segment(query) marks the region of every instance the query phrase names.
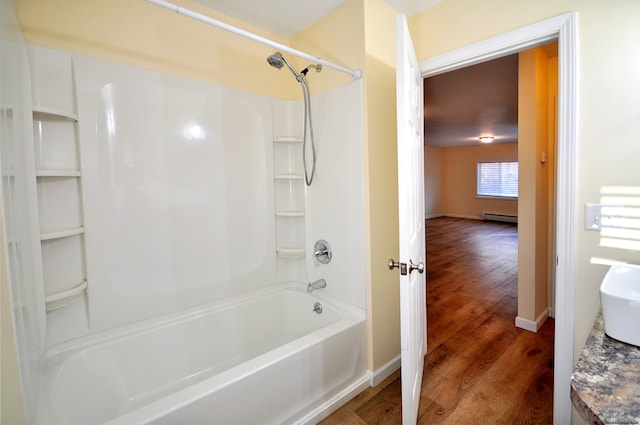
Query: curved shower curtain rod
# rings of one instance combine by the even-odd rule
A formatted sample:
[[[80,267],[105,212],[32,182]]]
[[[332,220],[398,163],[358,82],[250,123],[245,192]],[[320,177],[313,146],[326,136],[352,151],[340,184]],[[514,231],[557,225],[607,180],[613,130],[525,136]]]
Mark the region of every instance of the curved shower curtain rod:
[[[353,70],[345,68],[322,59],[271,40],[252,33],[198,13],[191,10],[163,0],[145,0],[156,5],[173,11],[177,13],[219,28],[250,39],[286,52],[333,69],[350,75],[357,80],[361,78],[362,74],[360,70]]]

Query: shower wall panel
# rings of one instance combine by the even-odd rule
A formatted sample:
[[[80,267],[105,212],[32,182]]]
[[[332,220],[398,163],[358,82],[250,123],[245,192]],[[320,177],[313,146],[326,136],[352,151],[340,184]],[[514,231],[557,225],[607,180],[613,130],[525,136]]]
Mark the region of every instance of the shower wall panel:
[[[79,126],[83,172],[90,316],[92,331],[105,329],[266,286],[275,282],[275,270],[271,108],[269,98],[97,59],[74,56],[74,68],[77,82]]]
[[[277,232],[290,231],[300,224],[305,225],[292,245],[297,247],[302,241],[305,249],[304,258],[278,258],[278,278],[283,281],[296,281],[306,279],[304,283],[322,278],[327,281],[327,287],[321,291],[342,301],[366,309],[366,252],[364,210],[363,134],[361,101],[362,97],[362,81],[355,81],[311,96],[311,110],[317,154],[317,171],[311,186],[306,186],[302,178],[302,140],[304,116],[303,100],[273,100],[273,123],[275,136],[293,136],[300,139],[300,143],[274,147],[274,152],[286,152],[290,150],[296,154],[285,158],[274,154],[275,172],[299,174],[301,179],[285,187],[295,200],[303,201],[303,205],[292,205],[288,209],[304,211],[304,217],[280,217],[276,218]],[[334,251],[331,263],[315,265],[313,261],[314,243],[320,239],[326,240]],[[312,152],[309,134],[306,146],[309,171],[312,163]],[[315,81],[323,76],[314,74],[309,78],[312,88]],[[278,194],[280,180],[276,185],[276,202],[280,201]],[[287,165],[278,171],[278,163]]]
[[[311,255],[307,256],[307,268],[311,282],[324,277],[327,282],[326,292],[336,298],[362,308],[366,308],[366,258],[363,168],[364,164],[361,99],[362,81],[356,81],[314,95],[311,99],[317,152],[317,170],[312,186],[307,188],[306,206],[307,214],[306,232],[309,248],[313,248],[315,240],[324,239],[332,246],[333,256],[330,264],[314,266]]]

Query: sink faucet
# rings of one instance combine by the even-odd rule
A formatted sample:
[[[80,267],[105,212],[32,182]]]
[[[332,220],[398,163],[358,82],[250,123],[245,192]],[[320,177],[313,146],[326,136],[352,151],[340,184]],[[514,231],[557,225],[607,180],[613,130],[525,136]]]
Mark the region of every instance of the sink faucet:
[[[325,279],[322,278],[318,280],[310,283],[309,283],[307,287],[307,292],[311,293],[315,290],[323,288],[325,288],[327,284]]]

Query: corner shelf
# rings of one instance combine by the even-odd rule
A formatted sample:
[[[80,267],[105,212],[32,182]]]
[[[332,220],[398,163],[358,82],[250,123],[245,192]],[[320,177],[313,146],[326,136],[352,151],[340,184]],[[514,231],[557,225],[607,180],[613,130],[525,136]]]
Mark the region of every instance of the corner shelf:
[[[45,169],[37,169],[36,172],[36,177],[81,177],[81,172],[76,170],[67,170]]]
[[[65,306],[69,304],[78,300],[79,296],[83,295],[86,291],[88,284],[87,280],[85,279],[77,285],[72,288],[68,290],[45,296],[46,311],[49,312]]]
[[[57,205],[56,219],[49,223],[50,219],[46,216],[40,216],[40,239],[44,250],[45,243],[48,247],[50,255],[52,251],[64,262],[54,271],[50,273],[54,276],[44,276],[45,294],[51,291],[45,298],[45,308],[47,313],[61,308],[83,299],[88,287],[86,275],[74,277],[62,288],[72,286],[66,290],[54,289],[50,286],[51,281],[65,281],[70,278],[59,276],[60,271],[72,264],[84,263],[84,252],[75,252],[68,243],[62,244],[62,239],[83,236],[85,232],[82,217],[81,206],[79,216],[75,216],[74,212],[77,206],[69,203],[69,199],[81,199],[80,185],[60,186],[56,179],[80,179],[82,175],[79,162],[76,155],[70,155],[61,165],[58,161],[50,162],[44,157],[35,163],[40,164],[35,173],[35,177],[43,188],[56,188],[52,199],[43,198],[38,201],[44,204],[44,211],[48,211],[51,206],[49,202],[54,201]],[[50,122],[47,126],[38,125],[36,130],[41,137],[41,142],[49,149],[57,149],[55,158],[69,154],[78,149],[77,132],[65,126],[71,126],[75,127],[78,121],[78,115],[71,111],[59,108],[35,105],[32,108],[33,121]],[[58,221],[67,221],[79,224],[66,227],[55,227]],[[61,145],[57,142],[62,133],[67,148],[60,150]],[[79,283],[72,284],[73,279],[82,279]],[[59,128],[68,128],[60,133]],[[36,159],[40,158],[41,153],[36,155]],[[82,246],[81,239],[78,246]],[[83,256],[80,260],[77,255]]]
[[[286,136],[284,137],[280,137],[274,138],[273,142],[276,143],[291,144],[302,143],[304,139],[297,137]]]
[[[304,176],[300,174],[288,173],[284,173],[282,174],[278,174],[274,175],[274,179],[279,180],[301,180],[305,177]]]
[[[36,120],[55,121],[61,121],[78,122],[78,115],[70,111],[65,110],[57,108],[40,106],[33,106],[32,110],[33,114],[33,118]]]
[[[82,225],[78,227],[74,227],[70,228],[51,230],[47,229],[42,229],[40,235],[40,240],[43,241],[47,240],[58,239],[73,236],[83,234],[85,229]]]
[[[276,211],[275,215],[278,217],[303,217],[305,216],[305,212],[303,211]]]
[[[273,161],[276,228],[276,233],[277,281],[306,281],[306,259],[305,216],[305,196],[306,192],[301,162],[303,138],[294,136],[273,137]]]
[[[281,258],[296,259],[302,259],[306,257],[306,252],[304,248],[278,248],[277,246],[276,251],[277,256]]]

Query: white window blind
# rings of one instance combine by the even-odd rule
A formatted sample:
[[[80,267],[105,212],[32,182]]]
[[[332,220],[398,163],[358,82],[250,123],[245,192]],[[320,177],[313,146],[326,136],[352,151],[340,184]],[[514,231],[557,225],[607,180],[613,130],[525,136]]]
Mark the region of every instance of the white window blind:
[[[513,161],[495,162],[483,161],[477,163],[477,196],[518,198],[518,161]]]

